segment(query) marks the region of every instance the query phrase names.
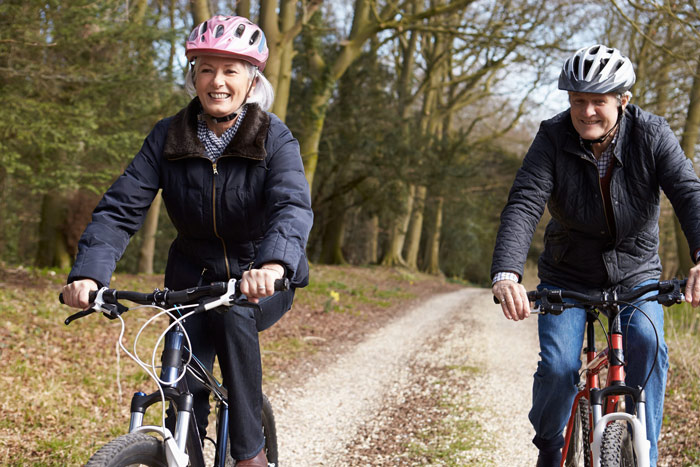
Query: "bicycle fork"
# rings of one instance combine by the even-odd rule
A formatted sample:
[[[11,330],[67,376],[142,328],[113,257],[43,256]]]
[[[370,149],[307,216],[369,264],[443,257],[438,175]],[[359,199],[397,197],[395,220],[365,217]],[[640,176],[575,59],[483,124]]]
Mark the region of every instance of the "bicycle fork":
[[[129,432],[149,433],[154,432],[159,434],[164,440],[166,455],[169,466],[187,466],[190,461],[195,465],[205,465],[201,450],[189,450],[196,458],[190,459],[186,453],[187,441],[193,442],[189,430],[197,430],[192,422],[193,396],[189,391],[182,391],[177,387],[178,379],[181,368],[184,334],[178,325],[170,331],[165,336],[160,379],[163,383],[161,388],[166,401],[174,405],[177,415],[173,434],[167,427],[143,425],[144,414],[149,407],[155,403],[163,402],[160,390],[147,395],[139,391],[133,395],[131,403],[131,414],[129,428]]]
[[[625,422],[632,434],[632,442],[638,467],[648,467],[650,462],[649,457],[650,443],[647,439],[646,422],[646,407],[645,392],[641,387],[635,388],[625,385],[623,344],[619,312],[619,307],[610,316],[609,349],[607,357],[609,362],[608,369],[607,383],[605,388],[594,387],[590,389],[590,397],[593,427],[591,446],[594,467],[600,467],[600,455],[603,433],[608,424],[617,421]],[[619,410],[619,405],[628,395],[635,405],[635,415]],[[603,403],[606,403],[606,414],[603,415]]]

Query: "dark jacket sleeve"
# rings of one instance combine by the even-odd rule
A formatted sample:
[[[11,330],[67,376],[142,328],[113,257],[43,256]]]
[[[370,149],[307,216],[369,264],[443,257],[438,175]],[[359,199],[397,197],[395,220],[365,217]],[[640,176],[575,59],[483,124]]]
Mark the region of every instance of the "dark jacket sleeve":
[[[256,267],[272,261],[283,264],[290,279],[307,272],[297,270],[301,268],[307,269],[305,253],[306,244],[313,221],[309,187],[305,175],[298,143],[289,130],[276,116],[272,115],[267,148],[268,155],[267,160],[268,173],[265,183],[266,215],[267,223],[266,231],[255,261]]]
[[[91,221],[80,238],[76,260],[68,278],[68,282],[84,278],[94,279],[101,286],[108,286],[117,262],[125,251],[130,238],[140,227],[159,188],[159,162],[163,144],[168,125],[166,121],[161,121],[154,128],[145,140],[141,149],[123,173],[107,191],[93,212]]]
[[[665,120],[660,119],[653,131],[647,133],[646,137],[652,139],[652,151],[656,165],[656,171],[660,186],[670,201],[679,220],[689,245],[691,257],[694,263],[693,252],[700,248],[700,182],[693,168],[692,162],[685,155],[677,139]]]
[[[491,267],[491,278],[497,273],[507,271],[517,273],[522,278],[527,255],[533,235],[553,188],[555,145],[547,131],[546,122],[543,122],[518,171],[514,182],[510,191],[507,203],[502,212]]]

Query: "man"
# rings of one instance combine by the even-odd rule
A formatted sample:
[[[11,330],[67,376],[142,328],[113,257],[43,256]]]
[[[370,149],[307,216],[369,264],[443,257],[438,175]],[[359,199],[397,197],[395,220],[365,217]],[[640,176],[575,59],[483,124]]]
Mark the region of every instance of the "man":
[[[517,321],[529,316],[530,308],[524,287],[520,283],[531,238],[547,204],[552,217],[544,234],[544,250],[538,261],[538,275],[542,286],[586,292],[605,289],[626,290],[660,278],[661,271],[658,223],[661,188],[670,199],[690,245],[690,251],[697,262],[700,249],[700,182],[665,120],[629,104],[635,75],[631,61],[616,49],[596,44],[579,50],[565,62],[559,78],[559,88],[569,92],[570,109],[542,123],[517,175],[502,215],[492,262],[493,295],[500,300],[504,317]],[[539,449],[538,466],[559,466],[564,441],[563,432],[576,391],[585,320],[585,310],[573,308],[558,316],[542,315],[538,320],[541,360],[534,376],[532,408],[529,417],[536,433],[533,442]],[[653,328],[645,316],[628,309],[621,314],[623,326],[630,322],[627,334],[627,383],[634,386],[646,384],[647,405],[646,424],[651,447],[651,466],[656,465],[668,360],[667,348],[663,338],[663,309],[657,303],[647,303],[641,308],[654,322]],[[689,272],[686,300],[696,306],[700,305],[700,266],[695,266]],[[655,365],[656,336],[654,326],[659,334],[659,354]]]

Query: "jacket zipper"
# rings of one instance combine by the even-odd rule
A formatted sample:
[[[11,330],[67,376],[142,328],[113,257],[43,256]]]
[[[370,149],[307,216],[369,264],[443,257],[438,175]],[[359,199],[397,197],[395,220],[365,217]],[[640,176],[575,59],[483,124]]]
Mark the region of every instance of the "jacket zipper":
[[[598,179],[599,191],[601,195],[601,200],[604,213],[605,220],[608,230],[612,236],[613,231],[612,231],[607,213],[607,207],[606,209],[605,199],[600,178],[599,176]],[[597,166],[596,169],[597,171]],[[612,183],[612,178],[611,181]]]
[[[227,279],[230,280],[231,276],[226,245],[224,240],[219,234],[217,230],[216,207],[216,176],[218,173],[216,162],[212,162],[213,173],[212,196],[212,204],[213,226],[214,233],[217,238],[219,238],[222,244],[224,252],[224,258],[226,269],[227,275]]]

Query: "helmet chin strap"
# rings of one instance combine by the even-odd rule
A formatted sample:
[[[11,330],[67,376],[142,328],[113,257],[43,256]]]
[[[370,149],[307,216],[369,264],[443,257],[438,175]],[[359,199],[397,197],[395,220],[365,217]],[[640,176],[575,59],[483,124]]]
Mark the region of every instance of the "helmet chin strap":
[[[591,140],[582,138],[585,143],[589,145],[598,144],[602,143],[607,140],[620,124],[622,115],[622,106],[618,106],[618,114],[617,119],[615,124],[609,131],[599,138]]]
[[[238,112],[234,112],[224,117],[215,117],[209,114],[205,114],[207,117],[215,123],[221,123],[233,120],[238,114]]]

